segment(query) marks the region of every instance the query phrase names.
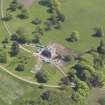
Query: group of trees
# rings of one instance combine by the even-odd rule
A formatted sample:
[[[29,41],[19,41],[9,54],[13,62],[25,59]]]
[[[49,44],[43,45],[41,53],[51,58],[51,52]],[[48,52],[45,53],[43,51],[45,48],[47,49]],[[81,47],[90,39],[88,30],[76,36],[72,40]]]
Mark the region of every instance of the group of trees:
[[[24,19],[28,18],[28,13],[27,9],[24,8],[24,6],[18,3],[18,0],[14,0],[10,3],[9,7],[6,12],[6,17],[5,15],[4,20],[8,20],[12,19],[12,15],[9,13],[12,11],[16,11],[18,8],[20,11],[20,12],[18,16],[19,18]]]
[[[43,1],[43,0],[39,2],[45,5],[46,4],[49,9],[49,10],[51,14],[49,18],[45,20],[47,21],[44,22],[45,26],[45,30],[48,30],[46,31],[53,29],[51,28],[60,29],[62,25],[60,24],[65,21],[65,17],[62,13],[61,8],[61,2],[58,0],[47,0]]]
[[[76,86],[72,87],[73,91],[72,89],[72,95],[71,97],[74,102],[78,103],[78,105],[83,105],[81,104],[85,105],[82,103],[85,102],[85,99],[88,95],[91,87],[99,87],[103,86],[105,79],[104,80],[105,75],[104,77],[103,73],[95,71],[94,67],[93,67],[85,62],[82,61],[81,63],[78,63],[69,71],[68,76],[67,78],[62,79],[63,83],[62,81],[63,85],[67,86],[71,86],[72,84],[70,83],[74,83],[75,85]]]
[[[61,29],[62,25],[60,25],[62,24],[60,23],[65,21],[65,16],[61,14],[58,16],[56,14],[52,14],[46,21],[45,23],[46,27],[45,29],[47,30],[51,30],[53,28],[57,29]]]
[[[23,44],[27,42],[28,42],[27,33],[24,28],[18,28],[15,33],[14,32],[11,36],[11,40],[13,41],[17,41],[19,43]]]
[[[16,56],[19,52],[19,46],[17,42],[13,42],[12,46],[11,44],[10,55],[12,56]]]
[[[105,42],[103,38],[101,41],[100,39],[100,43],[95,50],[92,50],[92,51],[88,53],[93,55],[91,56],[94,57],[90,60],[94,60],[90,62],[92,63],[89,63],[89,61],[82,59],[82,55],[81,54],[80,59],[76,59],[79,61],[75,64],[76,65],[72,67],[68,73],[68,77],[62,78],[61,81],[60,85],[62,85],[62,84],[66,86],[72,85],[69,83],[74,83],[75,85],[75,87],[72,87],[73,91],[72,96],[72,100],[73,100],[79,104],[77,105],[82,105],[82,103],[85,98],[88,94],[91,87],[102,87],[104,85],[105,81],[105,71],[104,73],[105,65]]]
[[[43,33],[41,29],[39,28],[41,27],[37,27],[33,33],[34,33],[33,37],[29,39],[28,35],[26,34],[28,34],[26,30],[24,29],[26,28],[21,27],[17,29],[16,32],[14,32],[11,36],[11,40],[14,41],[15,41],[21,44],[30,43],[36,43],[34,44],[39,43],[40,43],[40,37]]]
[[[79,32],[77,31],[73,31],[70,35],[66,40],[70,42],[75,42],[79,40],[80,38]],[[92,36],[97,37],[104,37],[104,32],[103,27],[97,27],[95,28],[94,29],[94,34],[93,32]]]
[[[35,30],[31,33],[35,34],[32,36],[32,40],[28,41],[25,34],[27,34],[23,32],[21,28],[16,30],[17,31],[13,33],[11,37],[12,40],[14,41],[18,41],[18,43],[24,43],[29,42],[36,43],[40,43],[40,35],[41,37],[44,33],[44,31],[47,31],[52,29],[53,28],[57,29],[61,29],[61,23],[65,21],[65,17],[61,12],[61,4],[59,0],[50,0],[48,1],[50,9],[52,10],[52,14],[48,16],[51,16],[48,18],[43,22],[42,21],[41,19],[36,17],[36,18],[32,20],[32,24],[33,24],[37,25],[35,26]],[[24,6],[19,3],[18,0],[12,0],[11,4],[10,2],[9,8],[7,8],[6,15],[3,19],[3,20],[8,21],[12,19],[13,18],[12,15],[12,11],[17,11],[18,8],[20,12],[17,16],[18,17],[21,19],[25,19],[29,18],[28,10],[24,8]],[[43,23],[45,26],[43,30],[40,25]],[[45,2],[43,1],[42,1],[40,2]]]

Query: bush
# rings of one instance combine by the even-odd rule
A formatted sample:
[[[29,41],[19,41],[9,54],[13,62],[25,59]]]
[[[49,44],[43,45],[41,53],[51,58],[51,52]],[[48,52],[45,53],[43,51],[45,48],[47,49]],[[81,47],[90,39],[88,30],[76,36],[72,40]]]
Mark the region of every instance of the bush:
[[[44,92],[43,92],[41,96],[43,100],[48,100],[50,95],[50,91],[46,91]]]
[[[44,73],[40,71],[41,72],[38,72],[35,76],[38,82],[42,83],[46,83],[48,79],[47,77]]]
[[[104,32],[102,27],[99,27],[94,29],[95,31],[96,32],[92,35],[98,37],[103,37],[104,36]]]
[[[38,18],[37,18],[31,22],[36,25],[41,24],[41,20]]]
[[[16,71],[24,71],[24,65],[22,64],[18,64],[16,68],[15,67]]]
[[[30,16],[28,16],[28,11],[26,9],[22,9],[20,14],[17,16],[21,19],[26,19]]]
[[[77,31],[73,31],[70,36],[71,37],[67,38],[67,41],[75,42],[79,40],[80,38],[79,37],[79,33]]]

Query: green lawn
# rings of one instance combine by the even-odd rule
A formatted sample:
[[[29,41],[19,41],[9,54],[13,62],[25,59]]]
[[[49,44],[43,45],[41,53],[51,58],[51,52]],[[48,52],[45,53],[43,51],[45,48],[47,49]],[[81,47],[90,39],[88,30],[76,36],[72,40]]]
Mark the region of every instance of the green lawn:
[[[52,65],[44,64],[42,68],[43,72],[47,75],[48,79],[48,84],[56,84],[54,85],[58,84],[60,80],[63,76],[63,75],[57,68]]]
[[[66,21],[63,23],[62,28],[61,30],[52,29],[54,30],[47,32],[44,33],[46,34],[42,37],[41,42],[45,43],[46,44],[50,42],[51,41],[55,42],[60,43],[69,48],[71,48],[77,51],[83,51],[89,49],[91,46],[91,48],[96,47],[100,39],[92,37],[92,35],[94,32],[94,28],[97,27],[101,26],[105,27],[105,22],[104,24],[105,19],[105,15],[104,10],[105,1],[104,0],[98,1],[100,0],[90,0],[86,1],[82,0],[75,1],[77,0],[66,0],[66,2],[65,2],[62,0],[61,1],[62,8],[62,12],[66,17]],[[12,12],[12,14],[14,18],[10,21],[8,23],[9,28],[13,33],[17,28],[22,27],[26,28],[28,35],[29,38],[33,37],[32,36],[32,32],[34,31],[35,27],[32,23],[31,25],[31,20],[38,17],[39,18],[43,21],[41,22],[44,23],[45,20],[50,14],[47,13],[47,7],[39,5],[37,2],[35,2],[32,7],[28,10],[30,19],[23,20],[19,19],[16,17],[19,12],[19,10],[15,11],[17,12]],[[80,34],[80,41],[79,41],[75,43],[70,43],[65,40],[70,34],[73,30],[74,31],[77,30]],[[8,0],[7,4],[8,2],[12,0]],[[42,27],[43,27],[43,23],[41,26]]]
[[[105,97],[105,90],[103,89],[97,88],[93,88],[90,92],[89,96],[88,96],[86,101],[86,105],[90,104],[91,105],[100,105],[98,102],[99,99]]]
[[[19,81],[16,79],[10,76],[4,72],[0,69],[0,105],[15,105],[12,103],[16,103],[14,102],[22,98],[23,96],[24,98],[24,99],[28,97],[28,96],[32,96],[37,97],[41,94],[39,93],[43,90],[38,89],[35,85],[34,87],[28,84],[28,85],[23,82]]]
[[[94,28],[97,27],[103,26],[105,32],[105,0],[65,0],[67,1],[61,0],[62,12],[66,17],[65,21],[62,25],[62,29],[59,30],[55,29],[50,30],[52,31],[44,32],[44,34],[41,38],[41,42],[46,45],[50,42],[56,42],[61,44],[68,48],[70,48],[77,52],[83,52],[89,49],[90,48],[94,48],[98,45],[101,38],[96,38],[91,36],[94,32]],[[32,89],[34,88],[30,86],[25,86],[25,85],[7,75],[7,74],[0,71],[0,105],[7,105],[7,103],[11,104],[11,102],[15,102],[16,99],[25,96],[26,98],[29,94],[33,96],[34,91],[37,97],[41,91],[35,87],[36,90]],[[15,12],[11,12],[13,19],[7,22],[8,28],[9,28],[11,32],[15,32],[18,28],[22,27],[26,29],[28,39],[32,39],[33,35],[32,33],[35,29],[36,26],[31,23],[33,19],[38,18],[42,19],[42,24],[39,26],[42,28],[46,27],[44,25],[45,19],[47,19],[50,15],[52,15],[47,12],[48,7],[40,5],[37,1],[29,8],[28,12],[29,14],[29,18],[24,20],[17,18],[17,15],[21,12],[18,10]],[[34,75],[30,72],[32,68],[36,63],[36,59],[29,54],[21,50],[20,54],[15,58],[10,58],[9,56],[9,60],[7,64],[6,63],[7,69],[8,69],[14,73],[22,77],[27,79],[34,80]],[[62,75],[57,68],[53,67],[52,65],[44,64],[42,70],[45,72],[49,79],[47,84],[58,84],[59,81],[62,76]],[[65,39],[69,37],[70,33],[75,30],[79,32],[80,34],[80,39],[78,42],[72,43],[66,41]],[[10,40],[10,37],[3,26],[3,25],[0,19],[0,42],[7,36]],[[19,62],[27,63],[25,65],[25,71],[21,72],[17,72],[16,73],[15,68]],[[94,90],[92,96],[88,97],[88,103],[94,100],[96,101],[91,104],[91,105],[95,105],[97,104],[96,99],[94,96]],[[12,0],[3,0],[4,2],[4,13],[6,13],[6,10],[9,4]],[[90,62],[94,59],[89,55],[85,55],[85,59],[91,64],[94,62]],[[68,66],[64,68],[65,72],[68,72],[68,69],[70,69],[70,65],[68,65]],[[32,51],[36,50],[30,47],[25,47],[28,49]],[[0,47],[2,47],[2,44],[0,43]],[[27,60],[24,58],[28,56]],[[98,91],[95,95],[99,94]],[[8,45],[12,44],[10,42]],[[94,97],[94,99],[90,98]],[[21,57],[21,59],[18,58]],[[19,95],[18,93],[19,90]]]
[[[24,78],[34,80],[34,74],[31,73],[32,68],[33,68],[36,63],[36,61],[35,57],[34,57],[28,53],[21,50],[20,51],[20,52],[17,57],[13,57],[12,60],[11,58],[9,62],[6,66],[6,68],[10,70],[12,72]],[[16,68],[18,64],[22,64],[20,63],[24,64],[24,71],[18,72],[20,71],[16,71]]]
[[[61,43],[67,47],[74,49],[77,51],[83,51],[89,49],[90,47],[94,47],[99,43],[96,43],[100,40],[97,38],[93,38],[92,35],[94,31],[93,28],[100,26],[101,26],[105,27],[105,22],[104,24],[105,18],[105,14],[104,10],[105,2],[104,0],[77,0],[66,0],[66,2],[62,0],[62,12],[66,17],[66,21],[64,22],[62,30],[59,31],[55,30],[45,34],[47,35],[43,36],[42,40],[44,43],[48,43],[49,41],[50,40],[56,42],[54,41]],[[65,37],[66,39],[72,31],[73,31],[76,30],[80,33],[80,41],[79,41],[76,43],[69,43],[65,41]]]

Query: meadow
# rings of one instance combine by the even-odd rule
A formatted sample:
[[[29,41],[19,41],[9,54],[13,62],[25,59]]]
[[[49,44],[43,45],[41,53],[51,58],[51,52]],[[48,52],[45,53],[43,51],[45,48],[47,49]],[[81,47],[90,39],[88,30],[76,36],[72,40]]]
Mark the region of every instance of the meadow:
[[[11,12],[10,10],[9,13],[11,14],[12,18],[10,21],[6,21],[6,23],[10,32],[14,33],[18,28],[24,28],[27,34],[26,36],[29,41],[33,38],[35,33],[34,32],[37,27],[36,25],[32,24],[32,20],[36,19],[34,18],[38,18],[41,20],[41,24],[39,26],[42,30],[44,34],[41,36],[40,41],[43,45],[47,45],[51,42],[58,43],[66,47],[67,48],[73,49],[73,51],[77,53],[84,52],[90,49],[91,48],[96,48],[99,44],[101,38],[93,37],[94,32],[94,28],[99,27],[103,27],[104,33],[105,31],[105,13],[104,9],[105,5],[105,1],[103,0],[65,0],[60,0],[61,4],[61,10],[65,17],[65,22],[61,24],[61,29],[57,29],[53,28],[53,29],[49,31],[44,31],[45,25],[45,20],[51,16],[51,13],[48,12],[48,5],[44,5],[40,4],[37,0],[33,2],[32,6],[28,7],[27,9],[29,17],[29,18],[25,19],[21,19],[17,16],[20,12],[19,8],[18,10]],[[18,80],[14,79],[5,73],[0,71],[0,105],[7,105],[7,103],[10,105],[14,102],[21,97],[27,97],[31,95],[31,96],[38,97],[40,93],[41,92],[39,88],[30,86],[22,83]],[[26,52],[25,53],[22,49],[17,57],[10,58],[8,54],[9,59],[5,67],[12,72],[17,75],[24,78],[32,81],[36,81],[35,75],[30,72],[32,68],[36,63],[37,62],[35,58]],[[45,74],[47,75],[48,79],[48,80],[47,84],[51,84],[58,85],[58,84],[60,80],[63,76],[59,71],[58,69],[53,66],[48,64],[44,64],[42,69]],[[2,42],[2,41],[5,37],[9,39],[9,47],[11,44],[11,36],[9,36],[3,24],[2,20],[0,20],[0,42]],[[77,42],[73,43],[66,40],[74,30],[79,32],[80,38]],[[15,70],[16,67],[18,63],[22,63],[25,64],[25,71],[23,72],[19,72]],[[3,9],[5,15],[7,10],[7,9],[12,1],[13,0],[2,0],[4,1],[4,5]],[[93,62],[91,61],[93,60],[92,56],[87,54],[83,57],[89,62],[90,66]],[[65,73],[66,73],[71,70],[71,65],[73,65],[77,62],[74,62],[69,65],[70,66],[64,67]],[[29,47],[24,46],[28,49],[32,51],[36,51],[36,49],[32,48],[28,46]],[[94,91],[92,95],[89,96],[94,98]],[[0,43],[0,47],[3,48],[3,47],[2,43]],[[92,100],[88,98],[87,103]],[[95,101],[98,99],[92,99],[95,100],[94,104],[98,103]],[[10,49],[8,47],[7,51],[8,53]],[[33,95],[33,91],[35,94],[37,95]],[[0,17],[1,15],[1,10],[0,12]],[[105,35],[103,39],[105,40]],[[22,94],[17,94],[20,93]],[[100,93],[95,93],[98,94]]]

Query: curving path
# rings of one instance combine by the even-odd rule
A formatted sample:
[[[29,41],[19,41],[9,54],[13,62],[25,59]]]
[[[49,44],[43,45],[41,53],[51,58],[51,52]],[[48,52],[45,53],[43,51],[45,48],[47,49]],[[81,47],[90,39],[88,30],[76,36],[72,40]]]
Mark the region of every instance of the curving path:
[[[0,69],[2,69],[4,71],[17,79],[27,83],[39,86],[42,86],[52,88],[60,88],[60,86],[56,85],[49,85],[36,82],[30,81],[19,76],[11,72],[3,66],[1,65],[0,64]],[[3,0],[0,0],[1,12],[1,18],[5,17],[4,16],[3,5]],[[12,34],[8,28],[5,21],[2,22],[5,29],[10,36]],[[19,47],[25,51],[32,54],[33,56],[33,53],[29,50],[25,48],[21,45],[19,43]]]
[[[0,69],[2,69],[4,71],[17,79],[22,81],[28,83],[39,86],[42,86],[55,88],[60,88],[60,86],[53,85],[49,85],[36,82],[31,81],[23,78],[19,76],[18,76],[15,74],[11,72],[7,69],[4,67],[0,65]]]

